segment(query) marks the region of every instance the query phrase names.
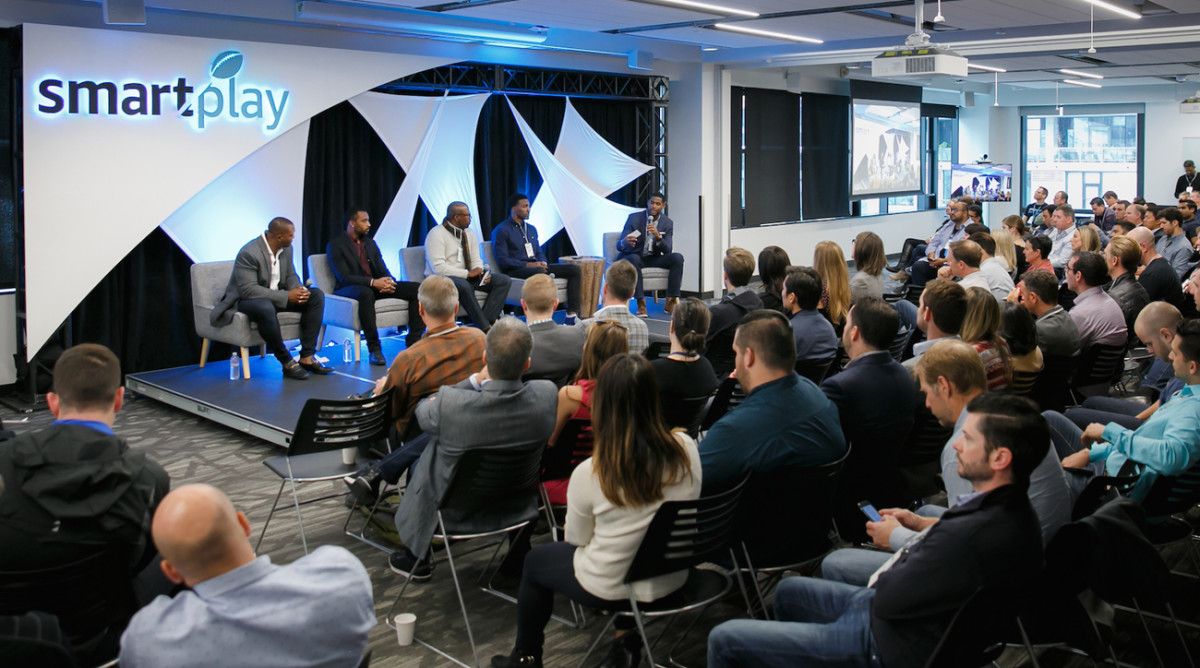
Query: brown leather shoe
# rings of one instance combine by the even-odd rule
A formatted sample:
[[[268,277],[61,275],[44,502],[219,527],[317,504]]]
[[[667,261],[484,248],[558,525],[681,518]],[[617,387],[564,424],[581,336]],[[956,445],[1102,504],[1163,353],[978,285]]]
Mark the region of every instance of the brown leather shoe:
[[[665,304],[665,312],[668,314],[672,314],[674,309],[679,302],[679,298],[667,298]]]
[[[644,299],[637,299],[636,302],[637,307],[635,315],[641,318],[648,318],[648,313],[646,303]]]

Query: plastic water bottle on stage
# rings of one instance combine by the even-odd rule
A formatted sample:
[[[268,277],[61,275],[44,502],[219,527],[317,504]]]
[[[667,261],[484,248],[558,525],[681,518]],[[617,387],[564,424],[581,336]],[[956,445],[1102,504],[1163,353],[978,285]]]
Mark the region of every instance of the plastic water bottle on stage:
[[[349,338],[345,338],[343,344],[343,363],[349,363],[353,360],[352,343]]]
[[[238,354],[236,352],[231,355],[229,376],[231,380],[239,380],[240,376],[240,367]]]

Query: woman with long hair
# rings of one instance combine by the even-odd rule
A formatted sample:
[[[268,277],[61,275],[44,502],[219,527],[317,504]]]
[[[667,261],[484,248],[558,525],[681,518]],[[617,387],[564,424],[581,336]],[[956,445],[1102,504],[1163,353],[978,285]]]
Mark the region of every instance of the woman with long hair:
[[[886,265],[886,259],[883,242],[877,233],[866,231],[858,234],[852,242],[852,252],[855,263],[856,272],[850,280],[851,301],[864,297],[871,297],[882,298],[884,285],[883,284],[882,272]]]
[[[989,291],[979,287],[972,287],[967,289],[967,308],[960,331],[960,338],[974,347],[979,354],[984,365],[987,381],[987,390],[1002,390],[1011,383],[1013,368],[1012,356],[1006,343],[998,334],[1001,328],[1001,314],[999,305],[995,298]]]
[[[1089,225],[1076,229],[1070,240],[1072,250],[1077,251],[1082,250],[1092,252],[1100,252],[1101,246],[1099,235],[1096,229]]]
[[[1012,273],[1016,269],[1020,275],[1019,271],[1023,256],[1019,261],[1018,256],[1018,250],[1013,242],[1013,238],[1007,227],[1002,226],[991,231],[991,234],[995,242],[996,248],[994,256],[1000,259],[1005,266],[1005,269]]]
[[[702,355],[704,348],[711,315],[707,306],[697,298],[686,298],[679,302],[672,313],[670,329],[670,351],[667,356],[656,359],[651,362],[659,384],[664,417],[669,427],[688,428],[680,407],[682,399],[706,396],[715,391],[720,382],[709,360]]]
[[[758,256],[758,263],[759,275],[763,285],[762,291],[758,293],[764,307],[784,313],[781,291],[787,268],[791,264],[787,251],[777,246],[766,246]]]
[[[1014,372],[1035,373],[1042,369],[1044,360],[1040,349],[1037,345],[1037,336],[1036,323],[1031,313],[1021,305],[1013,303],[1005,303],[1002,308],[1002,328],[1000,334],[1007,344],[1012,354]]]
[[[493,667],[541,666],[545,626],[551,617],[556,591],[590,608],[625,609],[629,604],[624,579],[654,514],[664,501],[698,499],[701,488],[701,466],[695,442],[683,432],[669,432],[660,415],[657,380],[649,362],[639,355],[621,354],[606,362],[596,378],[592,416],[594,455],[577,466],[571,477],[565,528],[565,541],[536,546],[526,557],[518,596],[517,638],[511,655],[493,657]],[[633,594],[639,602],[653,602],[678,590],[687,580],[686,570],[632,583]],[[609,656],[616,665],[630,665],[640,653],[640,640],[628,616],[617,620],[617,635]]]
[[[830,321],[839,333],[844,325],[851,303],[851,295],[848,272],[844,253],[840,246],[831,240],[818,243],[814,251],[814,268],[822,278],[822,298],[818,308]]]

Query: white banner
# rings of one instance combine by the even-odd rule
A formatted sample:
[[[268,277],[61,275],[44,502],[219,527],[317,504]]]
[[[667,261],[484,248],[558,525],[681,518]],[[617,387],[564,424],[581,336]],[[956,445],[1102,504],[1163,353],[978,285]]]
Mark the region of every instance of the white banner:
[[[331,106],[388,81],[447,63],[450,59],[235,41],[27,24],[23,27],[24,97],[25,266],[28,352],[36,352],[87,294],[130,250],[192,197],[259,148]],[[228,245],[236,248],[266,227],[269,218],[256,222]],[[299,219],[300,211],[272,213]],[[191,212],[187,215],[201,222],[204,216]]]

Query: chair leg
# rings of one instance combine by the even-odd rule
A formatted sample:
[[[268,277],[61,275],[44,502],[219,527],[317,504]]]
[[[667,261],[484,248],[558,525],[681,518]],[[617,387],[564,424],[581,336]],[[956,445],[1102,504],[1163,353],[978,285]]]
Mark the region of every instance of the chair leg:
[[[249,349],[246,347],[241,347],[240,350],[241,356],[242,374],[244,379],[249,380],[251,376],[249,364]]]
[[[286,484],[286,480],[281,482],[279,490],[267,518],[264,522],[258,541],[255,546],[255,551],[257,552],[265,535],[268,526],[278,505],[279,500]]]
[[[326,330],[326,326],[323,322],[319,329],[317,345],[316,346],[317,350],[321,350],[323,347],[323,343]]]
[[[654,659],[652,651],[652,645],[646,632],[643,618],[637,604],[636,598],[633,594],[631,586],[627,585],[632,612],[638,632],[641,637],[648,661],[648,665],[653,666],[657,665]]]
[[[1019,617],[1018,617],[1016,621],[1019,632],[1033,668],[1040,668],[1037,658],[1024,626]]]
[[[202,338],[202,346],[200,355],[199,368],[202,369],[206,366],[207,358],[209,353],[211,340],[207,338]]]
[[[354,334],[354,353],[353,358],[355,363],[360,362],[361,332],[355,329]]]
[[[451,545],[451,541],[447,540],[444,547],[447,559],[449,563],[452,577],[455,587],[467,632],[469,642],[472,650],[475,666],[479,666],[479,662],[476,645],[473,636],[460,582],[458,578],[452,555]],[[443,535],[447,534],[439,513],[439,523]]]
[[[1187,642],[1174,612],[1173,608],[1170,603],[1166,603],[1166,607],[1174,628],[1180,641],[1189,666],[1195,668],[1195,663],[1187,646]]]
[[[617,618],[617,614],[612,614],[608,622],[604,627],[597,635],[578,665],[577,668],[583,668],[586,664],[587,660],[601,642],[608,634],[614,625]]]
[[[1138,618],[1142,625],[1148,640],[1153,650],[1159,666],[1162,668],[1166,668],[1166,664],[1164,663],[1154,638],[1150,630],[1143,613],[1137,600],[1132,600]]]
[[[265,358],[266,356],[267,349],[265,344],[264,344],[259,347],[259,355],[260,359]]]
[[[291,480],[291,490],[296,511],[300,533],[305,554],[308,555],[307,543],[302,520],[300,504],[296,487],[294,480]]]

